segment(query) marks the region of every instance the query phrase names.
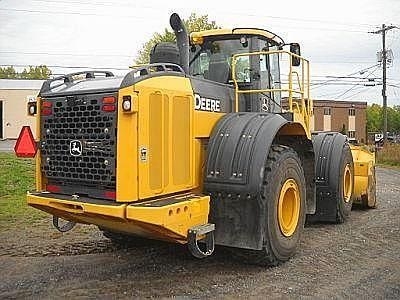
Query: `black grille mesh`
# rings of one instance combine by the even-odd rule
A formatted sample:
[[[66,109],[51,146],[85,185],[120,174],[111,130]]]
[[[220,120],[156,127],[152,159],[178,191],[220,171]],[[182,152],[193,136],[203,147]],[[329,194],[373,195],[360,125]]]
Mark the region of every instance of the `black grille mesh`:
[[[115,188],[116,140],[116,112],[102,112],[102,100],[104,96],[110,96],[110,94],[97,94],[92,95],[60,97],[43,99],[43,101],[51,102],[53,114],[49,116],[42,116],[41,129],[41,145],[42,171],[49,181],[56,181],[65,185],[71,184],[81,186],[101,186],[105,188]],[[79,141],[82,146],[82,154],[76,157],[70,154],[71,141]]]

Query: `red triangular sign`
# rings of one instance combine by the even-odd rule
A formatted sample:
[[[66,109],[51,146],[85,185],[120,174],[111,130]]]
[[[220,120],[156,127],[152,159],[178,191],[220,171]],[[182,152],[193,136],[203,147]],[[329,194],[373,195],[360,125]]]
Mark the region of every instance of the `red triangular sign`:
[[[35,141],[31,130],[29,126],[23,126],[16,143],[14,149],[15,152],[17,157],[22,157],[33,158],[36,154],[37,150],[37,146]]]

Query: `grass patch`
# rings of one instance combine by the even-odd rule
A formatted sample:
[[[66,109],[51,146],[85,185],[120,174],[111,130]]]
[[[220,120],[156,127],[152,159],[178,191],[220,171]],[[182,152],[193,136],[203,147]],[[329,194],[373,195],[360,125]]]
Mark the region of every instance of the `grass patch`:
[[[383,165],[395,166],[399,167],[400,165],[400,144],[386,144],[383,148],[378,150],[377,153],[377,163]]]
[[[26,191],[34,189],[34,182],[35,176],[34,172],[35,166],[34,159],[26,159],[16,158],[13,153],[0,153],[0,223],[3,228],[5,223],[20,221],[31,223],[36,220],[43,218],[45,214],[38,210],[30,207],[26,204]]]

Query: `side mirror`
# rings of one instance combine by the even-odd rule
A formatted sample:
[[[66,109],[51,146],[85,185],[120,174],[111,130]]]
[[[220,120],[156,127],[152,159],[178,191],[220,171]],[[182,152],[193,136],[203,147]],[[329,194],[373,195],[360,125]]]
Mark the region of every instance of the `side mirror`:
[[[301,55],[300,46],[298,43],[291,43],[290,46],[290,51],[291,53],[299,56]],[[292,56],[292,66],[299,66],[301,62],[299,57],[295,56]]]

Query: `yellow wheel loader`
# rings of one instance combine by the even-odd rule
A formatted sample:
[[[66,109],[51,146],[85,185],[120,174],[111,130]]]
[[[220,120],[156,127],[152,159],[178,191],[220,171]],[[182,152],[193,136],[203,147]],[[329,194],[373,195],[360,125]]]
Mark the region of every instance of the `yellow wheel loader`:
[[[306,218],[319,221],[342,222],[349,216],[353,200],[367,194],[369,206],[375,184],[374,178],[370,176],[374,166],[371,154],[349,146],[346,136],[333,132],[311,134],[313,104],[309,91],[309,62],[300,55],[300,46],[295,43],[287,44],[277,35],[266,30],[250,28],[218,29],[188,34],[179,16],[174,13],[169,20],[178,42],[157,44],[151,51],[150,64],[133,68],[126,76],[118,77],[107,71],[88,71],[65,75],[44,82],[36,102],[28,102],[28,114],[37,116],[37,124],[35,141],[29,128],[23,128],[15,149],[18,156],[36,156],[36,191],[27,192],[28,205],[52,214],[55,227],[61,231],[68,231],[77,223],[96,225],[114,242],[156,239],[185,244],[193,255],[200,258],[212,255],[215,245],[228,246],[234,255],[249,263],[264,265],[277,265],[293,256],[298,245]],[[69,221],[61,226],[59,218]]]

